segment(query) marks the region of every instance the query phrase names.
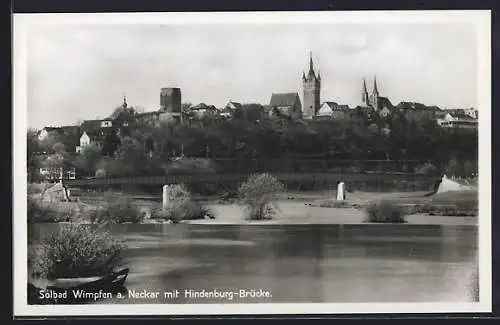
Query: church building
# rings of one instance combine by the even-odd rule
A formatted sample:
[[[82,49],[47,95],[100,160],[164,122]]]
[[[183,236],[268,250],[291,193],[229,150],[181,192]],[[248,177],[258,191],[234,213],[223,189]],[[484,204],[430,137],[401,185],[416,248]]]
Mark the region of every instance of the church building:
[[[315,74],[312,57],[312,52],[310,55],[309,70],[307,75],[303,72],[302,80],[303,84],[303,110],[302,117],[305,119],[311,119],[316,116],[320,108],[320,99],[321,79],[319,71]]]
[[[387,118],[385,117],[390,117],[394,108],[392,104],[388,98],[380,96],[377,84],[377,80],[375,75],[374,80],[373,89],[371,94],[368,92],[366,84],[366,78],[363,79],[362,90],[362,102],[363,106],[372,108],[378,114],[382,117]]]

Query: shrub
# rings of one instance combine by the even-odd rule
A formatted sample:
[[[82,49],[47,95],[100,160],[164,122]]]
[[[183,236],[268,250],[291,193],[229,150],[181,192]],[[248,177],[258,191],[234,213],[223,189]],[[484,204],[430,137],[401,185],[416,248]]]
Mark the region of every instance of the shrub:
[[[27,186],[27,193],[28,195],[33,194],[39,194],[44,192],[52,185],[49,183],[46,182],[42,183],[28,183]]]
[[[389,201],[382,201],[370,204],[366,209],[368,217],[366,221],[376,223],[405,223],[405,212],[403,208],[398,205],[393,203]]]
[[[249,179],[240,186],[238,194],[240,201],[247,209],[247,218],[254,220],[259,220],[271,218],[277,207],[273,204],[276,198],[276,194],[284,190],[284,186],[272,175],[268,173],[263,173],[261,174],[255,174],[249,177]]]
[[[169,194],[168,201],[165,208],[160,211],[160,218],[170,220],[175,223],[185,220],[190,220],[203,219],[207,216],[214,219],[212,212],[202,204],[192,199],[191,194],[184,185],[172,185],[169,189]]]
[[[131,201],[124,198],[121,198],[117,200],[108,204],[107,204],[105,213],[109,216],[111,222],[116,223],[123,223],[127,222],[136,223],[141,222],[143,217],[140,212],[137,206],[134,205]]]
[[[437,172],[437,167],[430,163],[424,163],[426,164],[415,166],[414,169],[414,173],[419,174],[432,174]]]
[[[421,213],[427,213],[433,216],[459,216],[470,217],[478,215],[478,209],[477,205],[475,206],[467,205],[469,206],[464,206],[464,204],[455,204],[451,205],[426,203],[428,204],[423,205],[421,209]]]
[[[89,222],[93,224],[105,224],[110,222],[111,221],[106,212],[104,208],[100,207],[96,208],[98,209],[94,209],[87,211],[86,216]]]
[[[107,232],[93,228],[89,225],[77,224],[64,224],[58,231],[43,238],[40,244],[32,246],[28,256],[28,266],[30,270],[30,276],[36,278],[45,278],[49,279],[100,276],[105,275],[115,269],[121,262],[121,253],[125,247],[122,241],[113,237]]]
[[[27,200],[27,223],[48,223],[55,222],[70,221],[75,219],[77,215],[76,211],[74,210],[68,205],[63,209],[56,209],[59,207],[52,202],[45,202],[40,199],[38,200],[28,195]]]
[[[351,205],[345,201],[336,201],[338,200],[333,201],[329,200],[330,201],[326,201],[319,204],[319,207],[332,208],[347,208],[351,207]]]

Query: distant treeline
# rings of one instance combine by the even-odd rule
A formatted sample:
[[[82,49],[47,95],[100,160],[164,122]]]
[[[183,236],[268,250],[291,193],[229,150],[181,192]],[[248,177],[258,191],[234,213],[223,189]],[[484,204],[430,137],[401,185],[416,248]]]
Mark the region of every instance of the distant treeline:
[[[477,172],[478,148],[478,134],[476,129],[442,129],[434,120],[408,121],[401,115],[396,115],[390,119],[343,121],[327,120],[295,120],[280,116],[261,117],[257,120],[244,117],[225,119],[210,116],[194,120],[189,123],[152,125],[145,123],[140,123],[108,133],[100,142],[93,142],[77,155],[67,140],[54,136],[39,142],[34,133],[28,133],[28,165],[34,172],[41,166],[76,168],[81,176],[111,177],[152,176],[176,173],[207,171],[222,173],[256,172],[265,171],[289,173],[298,172],[362,172],[367,170],[409,172],[424,174],[436,174],[445,173],[458,176],[469,176]],[[42,150],[46,155],[37,155]]]

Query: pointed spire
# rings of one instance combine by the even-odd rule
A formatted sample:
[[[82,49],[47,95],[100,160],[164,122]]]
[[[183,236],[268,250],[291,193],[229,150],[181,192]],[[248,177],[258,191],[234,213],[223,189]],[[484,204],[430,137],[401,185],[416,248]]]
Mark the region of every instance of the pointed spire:
[[[317,79],[320,80],[321,80],[320,71],[318,68]]]
[[[373,92],[378,94],[378,90],[377,83],[376,74],[374,77],[374,87]]]
[[[363,93],[367,93],[368,92],[367,89],[366,82],[366,78],[363,78],[363,90],[362,88]]]
[[[310,51],[310,60],[309,67],[310,71],[311,71],[315,70],[313,68],[313,66],[312,51]]]
[[[304,71],[303,70],[303,75],[302,76],[303,80],[306,80],[306,76]]]
[[[307,77],[311,80],[315,80],[316,79],[316,75],[315,75],[313,62],[312,55],[312,51],[310,51],[310,55],[309,70]]]
[[[124,94],[123,101],[123,105],[122,103],[123,108],[127,108],[126,96]]]

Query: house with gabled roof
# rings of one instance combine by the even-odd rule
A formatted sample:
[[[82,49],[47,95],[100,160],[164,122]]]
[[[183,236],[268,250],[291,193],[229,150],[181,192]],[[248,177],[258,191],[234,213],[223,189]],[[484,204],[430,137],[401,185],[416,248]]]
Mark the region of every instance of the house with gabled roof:
[[[230,100],[220,111],[220,115],[228,118],[234,116],[237,111],[242,109],[242,104],[238,102],[232,101]]]
[[[193,106],[190,108],[190,112],[194,114],[193,115],[197,117],[210,116],[217,115],[218,111],[216,107],[213,105],[208,105],[204,103],[200,103],[200,104]]]
[[[340,109],[338,103],[329,101],[326,102],[324,102],[320,107],[318,111],[317,116],[331,116],[334,110]]]
[[[72,126],[51,127],[45,127],[38,132],[38,139],[41,141],[45,139],[49,136],[53,134],[56,135],[64,136],[71,135],[78,132],[79,126],[77,125],[70,125]]]
[[[293,118],[301,118],[302,114],[302,107],[300,99],[298,93],[294,92],[295,93],[274,93],[272,94],[269,106],[270,106],[270,115],[280,115],[287,116]]]
[[[115,132],[115,128],[111,126],[113,121],[110,117],[102,120],[86,120],[82,123],[80,127],[80,131],[79,146],[76,147],[76,152],[79,153],[87,146],[91,143],[96,143],[101,146],[105,138],[111,132]]]

